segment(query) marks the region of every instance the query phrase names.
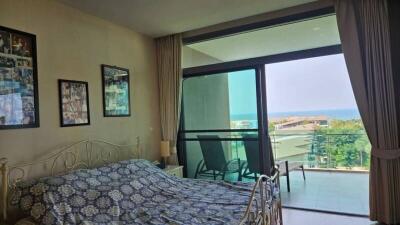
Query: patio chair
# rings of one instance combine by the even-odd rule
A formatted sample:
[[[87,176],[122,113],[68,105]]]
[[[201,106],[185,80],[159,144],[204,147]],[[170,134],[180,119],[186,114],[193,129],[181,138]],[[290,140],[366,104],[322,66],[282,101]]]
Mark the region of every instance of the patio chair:
[[[245,140],[243,141],[244,143],[245,150],[247,161],[245,161],[243,166],[244,170],[242,174],[242,178],[254,178],[255,181],[257,181],[257,176],[260,170],[259,163],[259,145],[258,141],[248,139],[252,138],[256,138],[259,136],[257,135],[244,134],[242,135]],[[290,191],[290,183],[289,172],[299,168],[302,170],[303,177],[304,181],[306,179],[303,164],[300,162],[289,162],[287,160],[283,161],[277,161],[276,164],[281,171],[279,176],[286,176],[287,182],[287,187],[289,193]]]
[[[257,140],[246,140],[249,138],[257,138],[258,136],[259,135],[254,135],[246,134],[241,136],[246,139],[244,140],[243,141],[245,150],[246,158],[247,159],[244,163],[242,177],[247,178],[254,178],[255,182],[259,178],[256,175],[260,173],[259,158],[259,144]]]
[[[305,175],[304,166],[302,162],[290,162],[287,160],[280,160],[282,161],[277,161],[276,164],[280,170],[280,176],[286,176],[287,185],[287,189],[289,193],[290,191],[290,179],[289,172],[294,170],[301,169],[302,171],[303,178],[304,182],[306,179]]]
[[[198,163],[194,177],[195,179],[199,176],[213,177],[214,180],[216,180],[218,176],[221,176],[223,181],[226,174],[238,173],[238,180],[241,181],[241,173],[242,165],[239,159],[234,159],[227,161],[223,149],[223,147],[218,135],[198,135],[198,137],[203,157],[203,159]]]

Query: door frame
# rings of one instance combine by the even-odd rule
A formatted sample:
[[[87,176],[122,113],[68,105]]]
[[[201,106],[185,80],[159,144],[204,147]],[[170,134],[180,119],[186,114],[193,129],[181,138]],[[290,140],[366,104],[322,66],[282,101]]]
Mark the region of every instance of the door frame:
[[[330,46],[316,48],[291,52],[273,55],[241,60],[219,63],[202,66],[187,68],[182,70],[184,80],[189,78],[203,76],[218,76],[219,74],[251,69],[255,70],[257,107],[258,131],[260,163],[260,173],[270,176],[274,165],[270,165],[273,160],[269,143],[268,132],[267,98],[267,90],[265,66],[267,64],[302,59],[324,56],[338,54],[342,53],[341,45],[334,45]],[[185,133],[191,132],[195,132],[194,130],[185,130],[184,106],[183,99],[182,104],[180,127],[178,134],[178,150],[180,162],[184,165],[184,175],[187,176],[186,144],[182,142],[191,141],[191,140],[185,138]],[[242,131],[237,129],[215,129],[211,130],[196,130],[196,132],[228,131]],[[182,99],[184,98],[182,90]]]
[[[256,68],[257,107],[259,140],[263,142],[260,146],[260,151],[262,151],[262,156],[260,160],[267,158],[269,154],[265,154],[269,151],[273,151],[269,147],[268,131],[267,100],[266,87],[267,89],[265,66],[266,64],[318,57],[338,54],[342,54],[342,48],[340,44],[334,45],[272,55],[239,60],[186,68],[182,69],[182,73],[184,78],[214,74],[230,71],[249,69]],[[299,21],[334,14],[334,8],[332,6],[303,13],[283,17],[254,24],[250,24],[241,26],[194,36],[183,38],[183,45],[210,40],[253,30]],[[284,206],[282,207],[302,210],[352,216],[367,217],[362,215],[347,213],[342,213],[313,209],[308,209]],[[186,151],[184,142],[179,142],[178,151],[180,162],[184,164],[186,169]],[[182,102],[181,119],[180,128],[178,133],[178,137],[182,137],[182,131],[184,131],[183,100]],[[261,170],[266,174],[268,173],[267,166],[264,166]]]

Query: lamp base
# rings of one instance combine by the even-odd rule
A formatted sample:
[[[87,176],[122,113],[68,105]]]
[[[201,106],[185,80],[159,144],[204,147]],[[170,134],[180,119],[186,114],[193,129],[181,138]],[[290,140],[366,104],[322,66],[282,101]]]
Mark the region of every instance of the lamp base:
[[[166,168],[167,164],[167,158],[166,157],[162,157],[162,159],[160,165],[161,170],[162,169]]]

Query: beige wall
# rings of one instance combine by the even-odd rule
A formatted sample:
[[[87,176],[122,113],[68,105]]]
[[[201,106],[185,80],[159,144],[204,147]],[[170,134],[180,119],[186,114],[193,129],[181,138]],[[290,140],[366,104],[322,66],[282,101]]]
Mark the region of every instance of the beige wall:
[[[40,112],[40,128],[7,130],[0,130],[0,157],[7,157],[12,161],[31,160],[40,156],[57,146],[88,138],[100,138],[108,140],[114,143],[134,144],[136,136],[140,136],[145,157],[149,159],[155,159],[159,157],[160,128],[158,89],[158,85],[156,73],[155,50],[154,41],[150,38],[122,27],[89,15],[50,0],[0,0],[0,25],[35,34],[37,38],[37,47]],[[108,64],[128,68],[131,74],[131,94],[132,116],[125,118],[103,118],[102,106],[101,75],[100,64]],[[57,82],[59,78],[89,81],[89,86],[91,126],[61,128],[59,124],[59,107]]]

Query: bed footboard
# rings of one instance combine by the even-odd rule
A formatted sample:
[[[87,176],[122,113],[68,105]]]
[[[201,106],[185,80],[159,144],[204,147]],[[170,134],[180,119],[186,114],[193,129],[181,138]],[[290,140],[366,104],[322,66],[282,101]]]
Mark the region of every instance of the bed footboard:
[[[244,224],[255,225],[282,225],[282,211],[280,193],[279,174],[279,170],[277,170],[273,176],[269,177],[265,175],[261,175],[255,184],[253,188],[247,208],[244,215],[241,220],[240,225],[246,225]]]

